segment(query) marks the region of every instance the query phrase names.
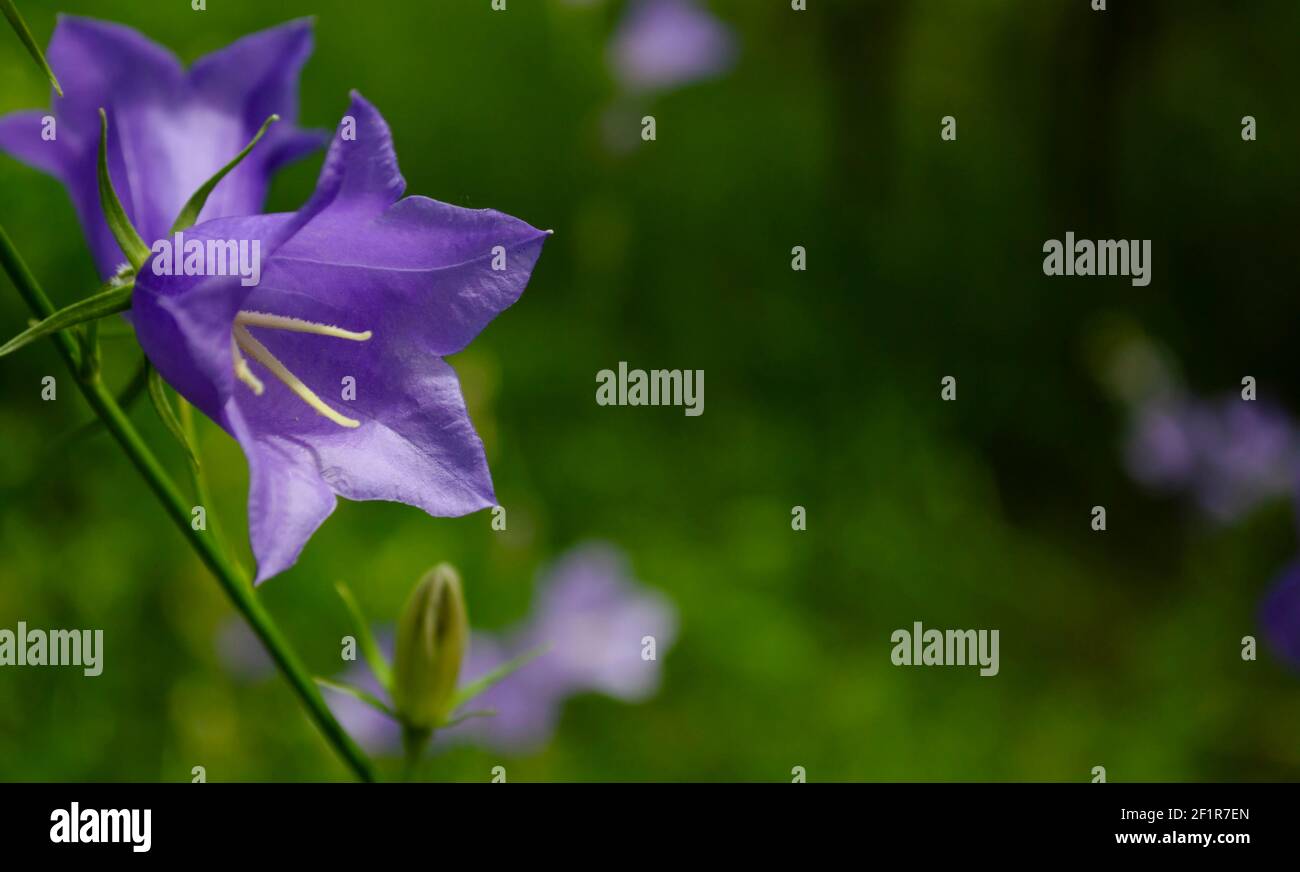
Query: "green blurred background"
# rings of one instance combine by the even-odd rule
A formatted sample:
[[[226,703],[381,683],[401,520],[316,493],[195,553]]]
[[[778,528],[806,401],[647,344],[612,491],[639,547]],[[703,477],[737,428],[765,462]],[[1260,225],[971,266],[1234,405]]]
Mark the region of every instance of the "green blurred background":
[[[317,15],[315,52],[302,77],[302,124],[330,128],[357,87],[391,124],[409,191],[471,207],[492,206],[555,232],[522,299],[455,360],[510,526],[492,532],[489,513],[438,521],[403,505],[343,503],[292,570],[259,591],[311,667],[333,673],[348,622],[332,583],[345,578],[375,620],[390,620],[424,569],[445,559],[462,569],[474,625],[503,628],[526,615],[537,569],[577,542],[604,538],[626,549],[638,579],[672,598],[682,623],[657,697],[635,706],[592,695],[571,700],[552,743],[523,757],[456,747],[427,768],[430,777],[484,781],[499,762],[521,780],[787,780],[797,764],[814,780],[1088,780],[1098,764],[1112,781],[1300,779],[1300,684],[1263,646],[1257,663],[1238,656],[1270,578],[1295,554],[1292,506],[1278,500],[1232,526],[1211,526],[1179,500],[1152,498],[1126,477],[1119,454],[1125,414],[1098,384],[1090,344],[1107,323],[1134,324],[1169,347],[1198,391],[1232,390],[1249,373],[1278,404],[1300,406],[1294,347],[1299,114],[1295,102],[1300,3],[1149,0],[1091,13],[1088,0],[814,0],[799,14],[784,0],[717,0],[708,6],[735,30],[741,54],[729,75],[630,104],[657,117],[659,140],[620,151],[606,145],[611,106],[620,105],[605,50],[625,3],[516,0],[495,14],[487,1],[221,3],[20,2],[42,46],[59,10],[126,22],[190,61],[246,33],[301,15]],[[0,362],[0,626],[104,628],[106,670],[92,681],[72,669],[0,669],[0,779],[187,781],[195,764],[212,780],[346,779],[347,775],[279,678],[249,683],[230,674],[215,645],[233,611],[109,438],[60,439],[90,415],[48,342]],[[68,198],[55,180],[0,156],[0,219],[57,303],[74,300],[96,281]],[[1089,238],[1152,238],[1153,283],[1044,278],[1041,244],[1070,230]],[[889,634],[913,623],[1001,630],[1001,674],[891,666]],[[601,408],[594,403],[595,373],[624,359],[634,366],[705,370],[705,415],[693,419],[672,408]],[[214,473],[216,512],[243,544],[246,470],[237,446],[207,423],[201,446]],[[0,112],[48,105],[47,85],[10,35],[0,35]],[[267,209],[295,209],[314,186],[318,155],[278,175]],[[185,467],[145,402],[132,415],[180,478]],[[127,336],[106,342],[107,379],[120,385],[139,357]],[[0,334],[18,333],[28,316],[7,280],[0,283]],[[58,402],[40,401],[41,376],[60,376]],[[959,402],[939,402],[939,379],[958,377]],[[957,116],[959,141],[940,143],[939,118]],[[1240,141],[1243,114],[1259,118],[1259,142]],[[1089,509],[1106,505],[1110,529],[1091,532]],[[790,270],[791,246],[808,247],[808,272]],[[791,531],[791,506],[807,507],[808,531]]]

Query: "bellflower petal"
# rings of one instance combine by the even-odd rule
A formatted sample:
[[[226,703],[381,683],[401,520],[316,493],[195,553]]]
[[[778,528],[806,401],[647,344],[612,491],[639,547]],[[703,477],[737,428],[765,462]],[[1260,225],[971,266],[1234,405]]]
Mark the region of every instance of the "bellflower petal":
[[[468,417],[455,373],[440,357],[461,350],[497,313],[516,301],[526,285],[547,234],[500,212],[467,210],[419,197],[400,198],[404,187],[387,125],[374,107],[356,94],[330,147],[315,193],[297,214],[209,220],[186,231],[185,238],[202,243],[237,240],[262,252],[260,282],[246,287],[239,276],[159,276],[157,257],[138,276],[132,313],[141,345],[165,379],[240,442],[250,463],[250,535],[261,581],[291,566],[309,538],[335,507],[336,498],[406,502],[436,516],[459,516],[496,503],[481,442]]]
[[[98,110],[103,106],[109,117],[109,171],[125,210],[147,243],[164,236],[189,196],[247,143],[270,114],[282,116],[256,150],[220,183],[209,198],[199,219],[258,213],[261,208],[272,171],[324,143],[324,135],[297,129],[297,77],[311,50],[311,22],[298,20],[245,38],[201,60],[186,72],[175,56],[129,27],[91,19],[61,16],[46,53],[63,81],[66,97],[53,100],[52,113],[22,112],[0,119],[0,149],[59,178],[69,191],[100,273],[106,277],[124,260],[101,214],[95,173],[99,130]],[[41,119],[47,114],[55,116],[55,138],[45,141]]]
[[[0,117],[0,150],[31,166],[53,175],[58,175],[62,169],[62,151],[42,136],[49,113],[42,110],[19,111]]]

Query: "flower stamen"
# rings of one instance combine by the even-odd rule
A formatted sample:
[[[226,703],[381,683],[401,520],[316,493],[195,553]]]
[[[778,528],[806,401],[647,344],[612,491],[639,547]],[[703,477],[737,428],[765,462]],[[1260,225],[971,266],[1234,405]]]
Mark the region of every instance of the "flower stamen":
[[[348,428],[359,428],[361,422],[344,416],[327,405],[260,342],[254,337],[237,317],[232,333],[235,344],[274,375],[318,414],[341,426]],[[303,321],[298,323],[317,328],[327,327]],[[299,332],[321,332],[314,329]],[[280,316],[263,316],[269,318],[277,318]],[[352,334],[355,338],[363,334]],[[298,319],[284,319],[289,322]],[[364,337],[369,338],[368,331]],[[334,335],[326,333],[321,335]]]
[[[261,396],[264,391],[264,384],[254,375],[240,351],[235,335],[232,330],[231,347],[234,371],[237,378],[248,386],[256,396]]]
[[[355,341],[368,341],[372,335],[371,331],[355,332],[335,326],[290,317],[251,311],[239,311],[234,321],[238,325],[277,329],[340,338]]]

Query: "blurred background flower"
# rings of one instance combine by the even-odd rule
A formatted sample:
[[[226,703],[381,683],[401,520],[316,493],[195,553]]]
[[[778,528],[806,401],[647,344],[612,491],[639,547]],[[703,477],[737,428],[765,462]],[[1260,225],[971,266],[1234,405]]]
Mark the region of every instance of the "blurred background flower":
[[[649,99],[690,85],[719,77],[732,69],[739,53],[738,40],[733,29],[708,11],[702,0],[627,0],[623,7],[622,15],[606,49],[606,62],[618,90],[601,118],[602,137],[606,148],[614,154],[628,155],[638,145]]]
[[[609,63],[618,83],[629,92],[644,92],[667,90],[721,75],[733,66],[737,52],[735,37],[731,29],[695,0],[629,0],[626,13],[611,41],[609,49]]]
[[[1125,468],[1134,480],[1157,495],[1186,497],[1207,517],[1221,524],[1236,522],[1262,504],[1292,494],[1300,467],[1300,435],[1291,416],[1265,395],[1262,399],[1257,378],[1238,385],[1238,390],[1215,399],[1202,398],[1185,386],[1179,365],[1170,352],[1131,323],[1110,330],[1109,339],[1094,340],[1104,349],[1099,374],[1102,384],[1121,403],[1127,418],[1122,454]]]
[[[1300,478],[1300,436],[1290,415],[1257,397],[1258,384],[1251,385],[1248,400],[1241,392],[1210,401],[1199,399],[1184,387],[1169,352],[1136,330],[1117,343],[1104,378],[1113,394],[1126,400],[1129,413],[1128,437],[1124,448],[1125,466],[1135,480],[1157,493],[1190,499],[1204,515],[1220,525],[1238,523],[1262,504],[1288,496],[1295,498]],[[1281,659],[1300,669],[1300,566],[1287,566],[1263,597],[1259,610],[1259,622],[1266,641]]]
[[[1263,402],[1244,400],[1236,394],[1210,402],[1181,393],[1152,400],[1134,410],[1131,431],[1125,454],[1126,466],[1136,480],[1158,492],[1187,494],[1207,516],[1224,523],[1235,520],[1264,501],[1290,495],[1295,484],[1300,445],[1293,422],[1284,412]]]

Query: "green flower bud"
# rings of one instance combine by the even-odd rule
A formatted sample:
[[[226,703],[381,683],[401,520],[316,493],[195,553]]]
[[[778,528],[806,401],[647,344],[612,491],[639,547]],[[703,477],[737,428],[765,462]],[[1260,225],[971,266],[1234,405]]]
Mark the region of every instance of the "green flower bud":
[[[427,573],[412,592],[397,625],[393,689],[395,711],[407,726],[420,730],[431,730],[441,725],[449,713],[448,709],[454,695],[469,636],[468,620],[459,577],[451,566],[443,563]]]

